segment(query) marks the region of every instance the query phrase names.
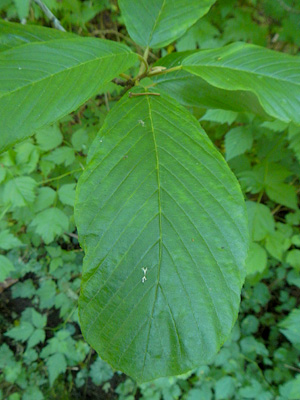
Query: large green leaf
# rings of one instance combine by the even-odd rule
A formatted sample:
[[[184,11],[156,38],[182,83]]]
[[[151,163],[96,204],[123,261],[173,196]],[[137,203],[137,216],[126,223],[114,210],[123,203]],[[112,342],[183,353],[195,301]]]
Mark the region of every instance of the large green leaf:
[[[225,47],[211,50],[199,51],[187,57],[182,63],[183,69],[202,78],[211,85],[221,89],[230,90],[239,90],[252,92],[258,99],[261,105],[268,114],[283,121],[288,122],[293,121],[300,124],[300,58],[277,52],[257,46],[243,43],[236,43]]]
[[[243,200],[237,181],[225,162],[192,115],[176,102],[164,96],[143,96],[130,98],[126,94],[119,104],[114,107],[94,143],[89,163],[79,182],[75,207],[80,240],[85,252],[81,296],[79,301],[81,326],[85,338],[106,362],[142,382],[162,376],[180,374],[210,360],[224,342],[236,320],[240,299],[240,291],[244,277],[244,266],[247,244],[247,230]]]
[[[0,53],[0,122],[1,126],[0,151],[6,149],[11,145],[31,135],[36,129],[51,123],[74,110],[98,92],[101,87],[117,75],[131,66],[137,59],[137,55],[133,53],[125,46],[121,44],[104,40],[92,38],[67,39],[51,40],[41,43],[29,43]]]
[[[70,33],[62,32],[58,30],[34,25],[24,25],[17,23],[13,23],[0,20],[0,51],[7,50],[10,48],[32,42],[40,42],[47,41],[55,39],[60,39],[76,37],[77,36]]]
[[[150,3],[149,0],[119,0],[119,4],[129,35],[133,38],[135,42],[142,46],[148,46],[152,48],[159,48],[165,46],[184,34],[186,30],[196,22],[200,18],[207,13],[216,0],[190,0],[187,2],[183,0],[152,0]]]
[[[250,92],[239,90],[232,90],[232,91],[221,89],[210,84],[205,80],[185,70],[179,70],[166,74],[152,77],[158,89],[163,90],[184,105],[188,106],[209,108],[231,110],[242,112],[252,112],[261,116],[268,117],[264,111],[255,95]],[[196,52],[192,51],[175,52],[157,61],[156,66],[162,66],[169,68],[181,65],[184,59]]]

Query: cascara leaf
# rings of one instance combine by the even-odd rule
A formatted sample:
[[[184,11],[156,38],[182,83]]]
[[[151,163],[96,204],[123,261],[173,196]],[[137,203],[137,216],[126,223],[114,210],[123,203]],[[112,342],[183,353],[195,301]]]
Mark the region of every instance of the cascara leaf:
[[[236,180],[226,163],[210,141],[193,116],[176,102],[164,96],[144,95],[131,98],[126,94],[110,113],[92,147],[89,163],[79,181],[75,209],[79,237],[85,253],[79,311],[83,335],[103,360],[142,383],[163,376],[180,374],[210,360],[224,342],[232,328],[237,315],[245,272],[244,267],[248,243],[248,233],[243,198]]]
[[[53,122],[74,110],[98,92],[101,87],[123,71],[129,68],[137,59],[137,55],[132,53],[130,49],[121,44],[96,38],[73,38],[67,39],[50,40],[42,43],[36,42],[30,43],[0,52],[0,119],[1,127],[0,152],[5,150],[13,144],[33,134],[35,130]]]

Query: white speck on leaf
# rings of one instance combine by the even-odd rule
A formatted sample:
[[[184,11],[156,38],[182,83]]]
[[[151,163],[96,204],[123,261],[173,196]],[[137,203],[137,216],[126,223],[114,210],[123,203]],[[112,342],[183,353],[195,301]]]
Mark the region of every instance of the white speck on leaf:
[[[143,128],[145,126],[145,122],[142,120],[138,120],[138,123],[142,125]]]
[[[147,279],[146,275],[147,273],[148,268],[147,267],[145,268],[143,267],[141,268],[144,274],[144,276],[142,278],[142,283],[146,283],[145,282]]]

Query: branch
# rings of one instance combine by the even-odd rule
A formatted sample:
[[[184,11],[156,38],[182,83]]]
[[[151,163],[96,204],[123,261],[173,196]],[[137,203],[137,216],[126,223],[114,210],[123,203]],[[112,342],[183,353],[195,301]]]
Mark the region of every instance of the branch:
[[[296,14],[300,14],[300,10],[294,8],[285,3],[284,0],[277,0],[278,2],[282,7],[285,11]]]
[[[66,32],[66,31],[63,27],[60,22],[46,5],[40,0],[33,0],[41,9],[48,18],[55,28],[61,31]]]

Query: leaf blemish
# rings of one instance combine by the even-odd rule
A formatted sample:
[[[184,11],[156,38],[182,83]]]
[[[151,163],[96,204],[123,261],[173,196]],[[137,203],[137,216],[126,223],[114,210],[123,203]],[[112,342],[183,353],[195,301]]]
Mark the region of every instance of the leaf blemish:
[[[142,283],[146,283],[145,282],[147,279],[146,275],[147,273],[148,268],[147,267],[145,268],[143,267],[141,268],[144,274],[144,276],[142,278]]]
[[[142,120],[138,120],[138,123],[142,125],[143,128],[145,126],[145,122]]]

